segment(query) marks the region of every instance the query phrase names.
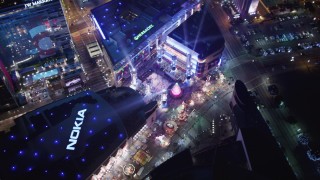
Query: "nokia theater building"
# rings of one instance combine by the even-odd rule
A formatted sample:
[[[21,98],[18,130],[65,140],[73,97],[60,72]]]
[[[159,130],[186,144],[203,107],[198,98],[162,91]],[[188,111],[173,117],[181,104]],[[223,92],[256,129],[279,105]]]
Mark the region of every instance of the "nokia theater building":
[[[139,71],[139,69],[144,67],[145,62],[155,59],[165,59],[169,61],[178,61],[177,64],[184,71],[189,71],[193,75],[202,76],[205,72],[205,67],[211,66],[212,62],[205,59],[209,56],[214,58],[217,64],[222,51],[224,47],[224,40],[219,42],[220,45],[213,47],[206,47],[206,44],[215,44],[211,38],[209,43],[199,39],[200,44],[193,43],[197,36],[196,34],[189,36],[189,45],[175,38],[180,35],[180,30],[176,31],[176,37],[168,35],[173,31],[180,26],[182,26],[185,21],[204,8],[202,0],[178,0],[162,1],[150,0],[146,1],[118,0],[114,0],[91,10],[91,17],[101,37],[102,43],[113,64],[116,81],[118,81],[125,77],[130,70],[130,65]],[[208,23],[207,21],[202,24],[215,24],[214,19]],[[202,47],[206,49],[199,52],[195,52]],[[190,33],[195,33],[196,30],[192,30]],[[200,35],[207,35],[205,32]],[[205,10],[205,14],[209,14]],[[208,49],[209,51],[204,53]]]
[[[145,125],[148,118],[156,110],[157,106],[155,102],[145,104],[140,95],[135,91],[126,87],[112,88],[95,93],[91,91],[86,91],[70,97],[42,107],[15,120],[15,125],[6,133],[2,132],[0,139],[1,146],[0,149],[0,179],[39,179],[39,177],[46,179],[84,179],[89,177],[101,165],[106,162],[111,155],[116,152],[118,148],[124,147],[129,139]]]

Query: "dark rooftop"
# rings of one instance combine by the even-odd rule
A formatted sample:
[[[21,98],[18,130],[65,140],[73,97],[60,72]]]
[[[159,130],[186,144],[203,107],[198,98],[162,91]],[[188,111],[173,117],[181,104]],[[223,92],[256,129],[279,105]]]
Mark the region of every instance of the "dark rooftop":
[[[181,5],[188,0],[163,0],[159,1],[155,0],[113,0],[92,10],[90,10],[99,25],[105,39],[103,43],[114,64],[123,59],[127,54],[131,52],[151,35],[161,27],[176,13],[182,9]]]
[[[292,180],[296,179],[294,174],[278,144],[270,132],[267,132],[257,128],[241,128],[241,133],[243,137],[246,150],[247,154],[248,154],[253,171],[269,179],[288,179]]]
[[[224,47],[224,39],[221,33],[219,28],[215,22],[211,15],[208,11],[206,6],[204,4],[201,11],[195,13],[188,19],[172,32],[169,35],[170,37],[183,44],[189,48],[199,53],[199,58],[202,59],[206,58],[209,55],[215,52],[215,51]]]
[[[74,96],[47,105],[25,115],[20,118],[15,120],[16,124],[9,133],[0,135],[0,157],[1,161],[0,166],[0,179],[26,179],[32,178],[36,179],[40,177],[48,179],[58,179],[62,178],[71,179],[85,179],[120,146],[123,144],[128,136],[128,132],[132,133],[142,127],[145,123],[145,119],[129,119],[128,117],[134,117],[147,107],[142,101],[142,97],[132,89],[128,88],[113,88],[98,94],[90,91],[82,92]],[[70,147],[70,142],[71,136],[78,137],[73,149]],[[124,106],[120,111],[114,109],[120,104],[124,105],[126,101],[129,106]],[[119,112],[127,112],[126,115],[120,115]]]

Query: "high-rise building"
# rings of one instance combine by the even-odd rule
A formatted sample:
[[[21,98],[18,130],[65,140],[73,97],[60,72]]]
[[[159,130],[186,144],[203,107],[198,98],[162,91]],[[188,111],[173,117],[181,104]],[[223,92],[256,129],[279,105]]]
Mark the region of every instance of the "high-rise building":
[[[259,0],[233,0],[233,1],[237,8],[240,14],[243,16],[254,14],[256,13],[259,2]]]
[[[0,56],[4,64],[7,68],[12,67],[21,68],[44,63],[49,57],[53,60],[64,58],[70,59],[74,57],[74,54],[71,48],[71,39],[64,15],[62,9],[61,1],[57,0],[43,0],[39,1],[25,0],[16,0],[13,4],[5,3],[0,4],[1,9],[0,10]]]

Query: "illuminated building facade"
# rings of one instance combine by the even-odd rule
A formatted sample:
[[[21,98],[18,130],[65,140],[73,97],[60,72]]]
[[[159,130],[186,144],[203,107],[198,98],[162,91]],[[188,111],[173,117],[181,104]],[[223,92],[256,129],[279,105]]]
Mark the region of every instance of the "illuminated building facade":
[[[259,2],[259,0],[233,0],[233,1],[241,15],[244,16],[249,15],[247,14],[251,15],[256,13]]]
[[[15,90],[14,85],[10,76],[0,58],[0,92],[1,96],[0,107],[0,112],[4,112],[10,109],[17,107],[18,104],[14,95]]]
[[[42,0],[36,1],[27,0],[23,1],[16,1],[13,5],[6,7],[0,9],[0,39],[1,43],[0,48],[0,56],[2,59],[5,66],[6,67],[16,71],[28,67],[35,65],[42,65],[49,60],[66,59],[74,59],[74,54],[71,45],[71,39],[64,15],[62,9],[61,1],[57,0]]]
[[[145,1],[113,0],[103,5],[91,10],[92,15],[92,19],[101,37],[104,46],[114,66],[114,73],[117,81],[130,76],[129,71],[129,66],[132,65],[138,70],[143,66],[144,62],[158,57],[165,44],[170,40],[170,33],[199,11],[202,9],[200,0],[182,0],[160,1],[153,0]],[[188,65],[187,60],[190,61],[189,66],[191,67],[192,59],[195,59],[193,69],[189,68],[190,74],[201,76],[205,73],[205,67],[208,71],[208,66],[213,66],[219,58],[223,49],[224,45],[205,54],[215,58],[214,62],[206,60],[208,56],[203,56],[202,52],[196,52],[185,44],[181,42],[182,45],[181,49],[187,49],[191,51],[182,55],[190,58],[177,58],[177,66],[183,68],[186,72]],[[198,44],[193,45],[200,48],[203,41]],[[178,65],[184,61],[185,65]],[[199,63],[196,61],[202,61]],[[204,63],[205,61],[210,63]]]
[[[9,132],[1,134],[0,139],[0,157],[1,161],[0,168],[0,179],[84,179],[89,178],[92,174],[100,169],[100,166],[108,162],[110,156],[120,148],[123,148],[130,139],[145,125],[148,118],[151,117],[155,120],[154,114],[157,107],[157,103],[153,102],[145,104],[140,94],[132,89],[125,87],[106,89],[96,93],[89,91],[85,91],[73,96],[55,102],[42,107],[26,114],[15,120],[15,126],[11,127]]]

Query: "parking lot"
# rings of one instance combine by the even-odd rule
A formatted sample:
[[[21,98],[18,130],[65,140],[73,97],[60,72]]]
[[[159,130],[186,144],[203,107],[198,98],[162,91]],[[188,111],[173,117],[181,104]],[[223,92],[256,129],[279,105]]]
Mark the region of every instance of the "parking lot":
[[[320,39],[318,26],[319,20],[311,15],[307,13],[290,13],[288,14],[275,16],[271,18],[267,18],[261,17],[263,20],[257,23],[244,23],[235,25],[231,28],[231,32],[236,35],[249,52],[250,53],[257,56],[264,56],[273,55],[277,53],[289,53],[307,49],[316,48],[320,48]]]

